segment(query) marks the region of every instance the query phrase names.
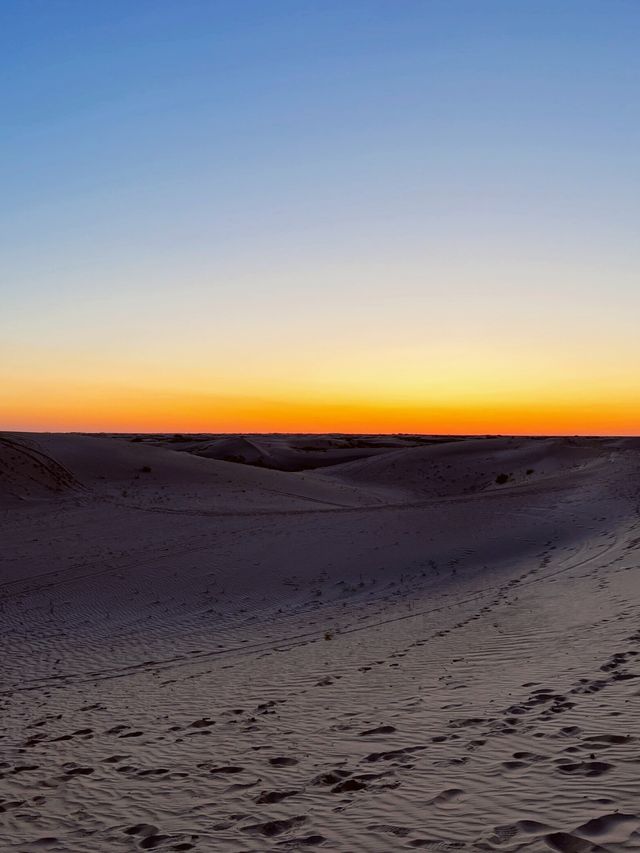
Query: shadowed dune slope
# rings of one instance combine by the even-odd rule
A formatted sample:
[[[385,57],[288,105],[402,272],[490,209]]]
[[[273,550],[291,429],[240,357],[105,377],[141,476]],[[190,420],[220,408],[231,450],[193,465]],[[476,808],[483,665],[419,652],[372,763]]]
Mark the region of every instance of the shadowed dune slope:
[[[312,474],[288,472],[206,458],[169,447],[137,442],[118,436],[66,434],[20,434],[3,442],[7,463],[1,470],[5,472],[2,488],[9,500],[17,493],[29,499],[46,499],[67,493],[71,485],[81,486],[98,496],[120,499],[125,497],[128,502],[189,504],[192,508],[233,511],[281,508],[302,509],[316,503],[332,506],[356,506],[380,502],[376,489],[313,477]],[[32,483],[31,468],[38,465],[38,483]],[[245,439],[240,439],[234,447],[245,447]],[[10,468],[17,465],[19,447],[20,468]]]
[[[287,471],[298,471],[311,470],[384,454],[396,449],[421,445],[427,442],[446,441],[447,439],[409,436],[341,435],[326,436],[312,435],[244,435],[201,438],[191,441],[185,436],[146,439],[204,457]]]
[[[611,453],[605,443],[587,439],[569,439],[493,438],[489,439],[470,439],[465,441],[399,450],[374,459],[366,459],[335,467],[327,475],[352,484],[371,484],[407,492],[416,497],[439,497],[477,492],[497,487],[539,483],[547,478],[576,472],[606,460]]]
[[[24,437],[16,435],[5,434],[0,436],[0,505],[35,499],[41,499],[75,491],[79,488],[80,484],[75,476],[65,466],[42,451],[36,443]]]

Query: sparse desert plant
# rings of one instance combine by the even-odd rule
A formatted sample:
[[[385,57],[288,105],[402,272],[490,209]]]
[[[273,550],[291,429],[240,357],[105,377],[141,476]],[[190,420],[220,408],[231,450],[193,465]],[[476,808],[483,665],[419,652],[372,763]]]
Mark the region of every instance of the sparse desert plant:
[[[331,630],[327,630],[326,632],[325,630],[324,637],[325,641],[328,641],[333,639],[333,633]]]
[[[527,476],[531,476],[534,472],[534,469],[530,468],[531,469],[527,469],[526,474]]]
[[[141,472],[146,473],[150,473],[152,469],[151,468],[150,466],[146,465],[141,468]]]
[[[496,478],[495,480],[496,484],[501,485],[506,484],[509,480],[509,475],[504,473],[500,473]]]

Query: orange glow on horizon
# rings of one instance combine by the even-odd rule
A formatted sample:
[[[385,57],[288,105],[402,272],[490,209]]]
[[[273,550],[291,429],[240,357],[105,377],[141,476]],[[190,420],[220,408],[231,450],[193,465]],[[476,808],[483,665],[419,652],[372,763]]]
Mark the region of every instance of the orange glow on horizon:
[[[425,353],[418,349],[356,351],[336,350],[335,355],[316,359],[301,351],[298,359],[276,351],[261,359],[158,360],[154,369],[138,360],[94,359],[30,358],[17,352],[10,363],[0,364],[0,430],[39,431],[226,433],[302,432],[554,435],[640,435],[640,392],[630,357],[609,359],[598,354],[560,361],[554,351],[513,352],[510,359],[489,349],[449,347]]]
[[[624,398],[526,401],[522,400],[473,399],[468,402],[418,401],[391,402],[383,400],[314,398],[273,400],[226,395],[211,395],[161,392],[105,391],[84,389],[82,393],[71,395],[42,394],[27,401],[20,399],[5,401],[0,429],[22,431],[150,432],[191,433],[396,433],[457,434],[640,435],[640,402],[633,407]]]

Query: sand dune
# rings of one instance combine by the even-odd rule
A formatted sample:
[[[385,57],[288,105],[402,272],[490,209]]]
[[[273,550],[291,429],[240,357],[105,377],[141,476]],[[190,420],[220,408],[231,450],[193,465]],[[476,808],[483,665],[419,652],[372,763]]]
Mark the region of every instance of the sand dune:
[[[304,509],[318,502],[331,506],[346,506],[374,503],[378,500],[375,488],[368,490],[335,481],[205,458],[198,454],[180,452],[170,447],[128,440],[124,437],[65,434],[15,434],[3,440],[0,450],[4,454],[0,471],[0,501],[31,501],[46,498],[74,487],[84,490],[95,500],[111,500],[127,506],[140,505],[147,509],[171,504],[169,509],[180,510],[187,506],[192,509],[226,512],[284,509]]]
[[[607,448],[601,442],[585,439],[538,439],[496,438],[492,439],[478,439],[399,450],[374,459],[365,459],[334,468],[332,474],[343,481],[352,483],[384,485],[403,490],[417,496],[439,496],[468,494],[504,485],[537,483],[540,479],[582,469],[607,457]],[[495,482],[501,475],[507,478],[502,485]]]
[[[160,436],[150,439],[161,446],[169,446],[204,457],[287,471],[311,470],[387,453],[391,450],[448,440],[442,437],[434,438],[403,436],[346,436],[342,435],[324,436],[260,435],[241,436],[230,436],[193,438],[181,436],[175,437]]]
[[[415,439],[353,438],[348,448],[332,446],[346,437],[173,437],[5,435],[0,443],[1,616],[0,851],[281,850],[393,851],[398,850],[597,851],[640,850],[640,789],[637,774],[639,664],[640,448],[636,440],[480,439],[422,445]],[[251,443],[279,465],[287,455],[345,449],[361,456],[343,464],[295,472],[205,457],[202,450],[221,441],[237,449]]]
[[[0,506],[22,500],[47,498],[54,494],[71,491],[78,488],[80,484],[70,471],[38,447],[37,443],[25,437],[6,434],[0,436]]]

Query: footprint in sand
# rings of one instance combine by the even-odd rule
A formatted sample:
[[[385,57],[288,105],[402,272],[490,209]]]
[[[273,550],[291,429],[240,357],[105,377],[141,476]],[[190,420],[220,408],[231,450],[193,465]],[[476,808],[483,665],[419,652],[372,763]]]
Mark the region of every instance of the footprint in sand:
[[[459,803],[464,798],[465,792],[463,789],[455,788],[450,788],[442,791],[442,792],[426,802],[426,805],[435,805],[439,806]]]
[[[278,836],[305,823],[308,818],[304,814],[287,819],[267,821],[268,822],[254,824],[244,827],[243,831],[268,837]]]
[[[384,734],[390,734],[396,732],[396,728],[391,725],[382,725],[376,728],[366,730],[359,733],[360,737],[373,735]]]
[[[276,803],[300,793],[298,790],[287,790],[283,791],[263,791],[255,800],[256,804],[269,804]]]
[[[569,774],[577,776],[594,777],[603,775],[611,769],[613,765],[606,762],[596,761],[574,762],[576,763],[569,762],[565,763],[564,759],[558,759],[564,763],[559,763],[556,769],[563,774]]]
[[[285,756],[269,758],[269,763],[274,766],[281,767],[289,766],[293,766],[298,764],[298,760],[294,758]]]

